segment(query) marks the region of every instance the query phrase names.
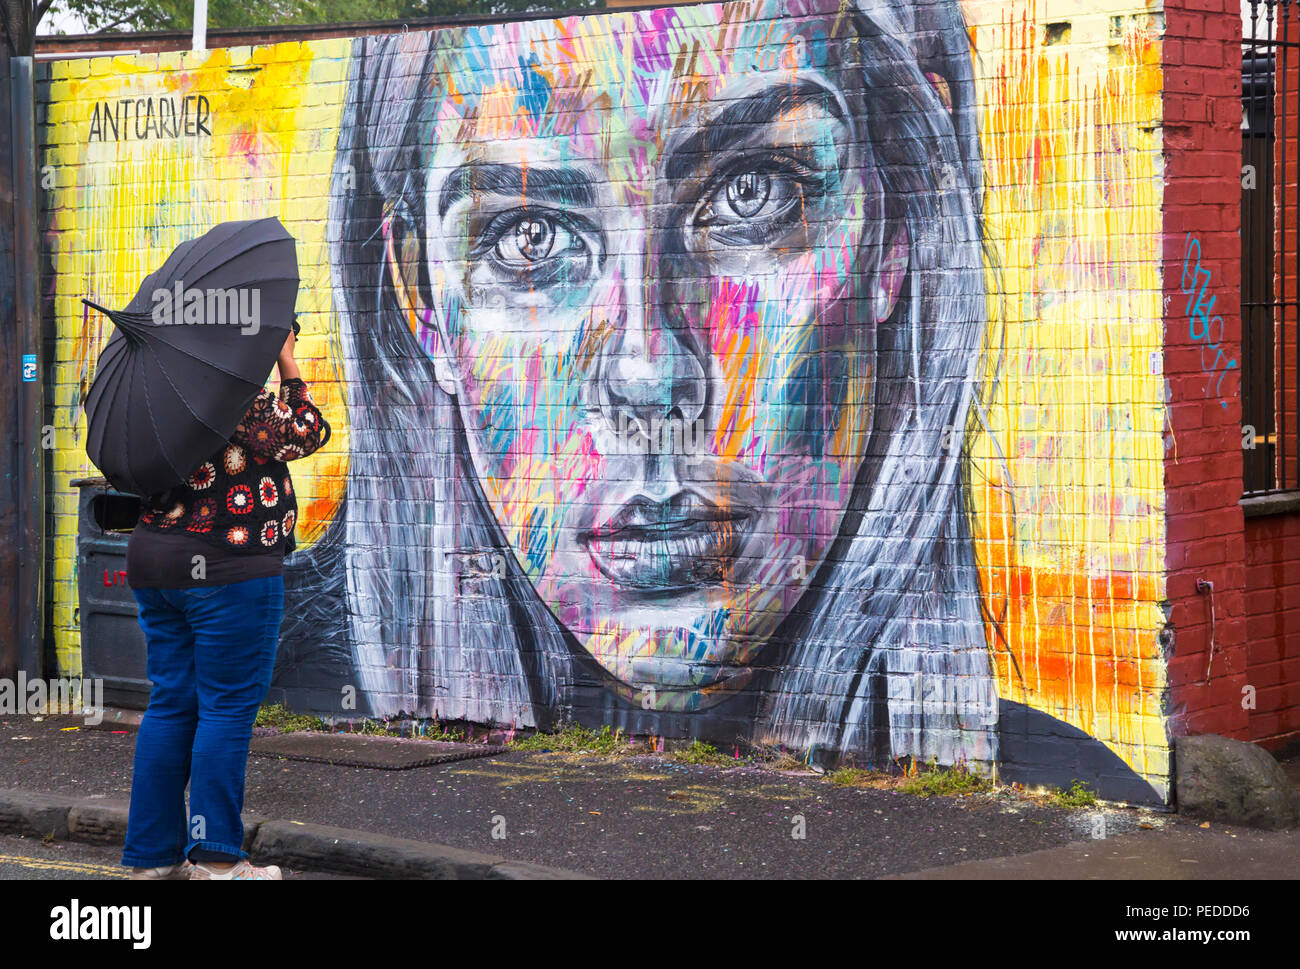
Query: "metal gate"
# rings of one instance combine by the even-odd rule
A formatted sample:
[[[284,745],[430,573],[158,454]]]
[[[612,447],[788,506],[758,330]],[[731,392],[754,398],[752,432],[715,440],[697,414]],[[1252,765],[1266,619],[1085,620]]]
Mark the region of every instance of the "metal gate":
[[[1242,382],[1244,470],[1243,490],[1248,496],[1300,490],[1296,456],[1300,451],[1300,403],[1296,395],[1300,366],[1296,335],[1300,303],[1297,273],[1297,252],[1300,248],[1300,192],[1297,185],[1300,78],[1300,0],[1247,0],[1243,5],[1243,116],[1241,236],[1242,242]]]

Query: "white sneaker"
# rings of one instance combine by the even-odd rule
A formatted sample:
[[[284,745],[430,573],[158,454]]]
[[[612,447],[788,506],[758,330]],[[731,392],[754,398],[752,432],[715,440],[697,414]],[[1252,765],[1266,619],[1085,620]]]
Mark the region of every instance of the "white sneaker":
[[[177,865],[149,868],[134,867],[128,878],[132,880],[189,880],[192,876],[193,864],[186,859]]]
[[[246,859],[242,859],[231,868],[225,871],[216,869],[203,862],[194,862],[190,880],[283,880],[281,869],[274,865],[259,867],[254,866]]]

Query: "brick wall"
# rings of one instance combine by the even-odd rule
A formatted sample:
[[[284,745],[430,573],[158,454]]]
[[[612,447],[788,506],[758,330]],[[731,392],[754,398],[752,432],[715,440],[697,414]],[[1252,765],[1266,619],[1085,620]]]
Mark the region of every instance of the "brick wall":
[[[1246,520],[1246,588],[1244,604],[1246,634],[1245,681],[1254,689],[1253,707],[1248,709],[1248,738],[1274,750],[1292,748],[1300,738],[1300,514],[1255,517]]]
[[[224,220],[277,215],[298,239],[306,376],[336,432],[328,450],[294,465],[303,548],[291,561],[276,695],[316,712],[549,727],[568,719],[641,733],[784,746],[821,759],[999,762],[1004,776],[1036,785],[1085,780],[1112,796],[1161,801],[1169,796],[1169,723],[1217,722],[1244,667],[1239,452],[1232,356],[1236,194],[1221,178],[1241,152],[1219,18],[1204,10],[1161,20],[1144,5],[965,4],[965,18],[901,26],[895,16],[952,17],[958,7],[861,2],[858,15],[892,22],[868,47],[866,92],[845,65],[838,4],[757,2],[440,31],[436,57],[425,32],[53,63],[44,93],[50,313],[57,330],[50,422],[58,433],[51,488],[56,643],[65,670],[80,663],[72,478],[89,472],[78,403],[109,330],[78,299],[119,307],[175,244]],[[701,411],[703,463],[668,463],[743,536],[719,536],[656,462],[619,448],[614,411],[633,402],[612,376],[654,365],[652,405]],[[768,127],[751,121],[720,139],[707,127],[774,77],[777,94],[804,80],[832,86]],[[569,547],[587,509],[610,506],[626,534],[602,554]],[[1188,234],[1201,245],[1206,324],[1179,312]],[[1210,624],[1195,578],[1215,581],[1217,658],[1213,684],[1189,695]],[[201,95],[212,115],[203,138],[157,123]],[[698,522],[679,543],[648,534],[650,512]],[[486,183],[462,167],[483,157],[495,164]],[[615,520],[587,522],[588,547]],[[520,235],[519,196],[537,211]],[[542,171],[536,200],[523,173]]]
[[[1245,739],[1249,732],[1241,701],[1247,665],[1243,596],[1246,554],[1241,510],[1242,474],[1239,385],[1241,350],[1240,306],[1241,104],[1240,8],[1234,0],[1166,4],[1164,120],[1165,172],[1165,374],[1169,421],[1165,440],[1168,570],[1167,580],[1171,654],[1168,666],[1175,734],[1217,733]],[[1213,583],[1213,590],[1198,591],[1198,583]]]
[[[1265,514],[1260,499],[1251,499],[1253,517],[1243,518],[1240,396],[1242,191],[1264,191],[1265,177],[1257,173],[1258,189],[1243,184],[1241,169],[1240,55],[1234,30],[1241,30],[1240,6],[1226,3],[1210,8],[1166,8],[1166,289],[1168,300],[1166,363],[1170,424],[1166,442],[1169,565],[1168,586],[1173,649],[1169,664],[1174,734],[1216,733],[1280,748],[1294,741],[1297,728],[1297,658],[1300,648],[1295,609],[1300,600],[1296,571],[1296,512]],[[1282,312],[1274,312],[1277,433],[1281,440],[1275,485],[1294,488],[1294,401],[1295,348],[1294,309],[1286,306],[1287,292],[1294,294],[1294,215],[1281,202],[1294,194],[1294,103],[1282,100],[1281,88],[1295,89],[1296,80],[1278,83],[1276,160],[1280,176],[1274,185],[1274,298],[1283,302]],[[1202,40],[1226,35],[1226,42],[1207,46]]]
[[[1288,749],[1300,742],[1300,498],[1293,490],[1246,501],[1251,515],[1245,522],[1246,566],[1244,607],[1246,620],[1246,682],[1253,692],[1247,710],[1249,738],[1274,750]],[[1300,48],[1273,48],[1276,59],[1273,133],[1275,174],[1266,203],[1273,209],[1273,255],[1271,296],[1277,307],[1269,309],[1275,337],[1273,346],[1275,435],[1274,488],[1297,488],[1298,420],[1296,398],[1297,360],[1297,306],[1300,301],[1297,255],[1300,250],[1300,186],[1297,182],[1300,148]],[[1293,44],[1300,40],[1300,12],[1292,5],[1274,12],[1272,37]],[[1269,36],[1268,9],[1260,6],[1254,27],[1257,37]]]

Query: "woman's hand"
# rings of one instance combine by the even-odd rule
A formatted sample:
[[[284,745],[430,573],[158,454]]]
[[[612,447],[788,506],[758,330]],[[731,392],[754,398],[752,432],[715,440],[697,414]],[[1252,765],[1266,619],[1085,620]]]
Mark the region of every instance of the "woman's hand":
[[[296,342],[295,335],[291,331],[277,359],[277,365],[279,373],[279,377],[282,382],[291,379],[301,379],[300,371],[293,354]]]

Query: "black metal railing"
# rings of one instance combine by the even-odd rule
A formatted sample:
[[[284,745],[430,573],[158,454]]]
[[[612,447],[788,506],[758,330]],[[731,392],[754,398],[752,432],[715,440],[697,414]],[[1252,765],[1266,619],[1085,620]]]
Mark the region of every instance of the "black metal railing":
[[[1297,100],[1300,90],[1300,0],[1251,0],[1243,10],[1243,116],[1241,232],[1242,400],[1244,491],[1248,496],[1300,490],[1296,456],[1300,453],[1300,403],[1296,392],[1300,377],[1300,360],[1296,336],[1300,304],[1296,255],[1300,245],[1300,194],[1297,190]]]

